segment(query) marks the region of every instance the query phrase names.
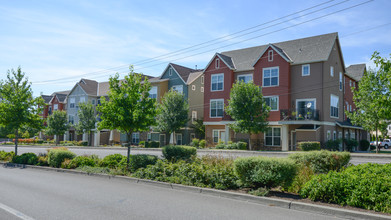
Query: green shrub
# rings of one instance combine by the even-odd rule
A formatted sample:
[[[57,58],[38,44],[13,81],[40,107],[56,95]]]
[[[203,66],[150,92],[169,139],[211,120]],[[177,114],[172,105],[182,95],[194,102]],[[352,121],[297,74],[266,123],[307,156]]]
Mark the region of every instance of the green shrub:
[[[97,165],[96,164],[93,158],[85,156],[78,156],[74,158],[73,158],[70,162],[68,166],[64,168],[74,169],[78,167],[87,166],[93,167]]]
[[[205,148],[206,144],[206,141],[204,140],[200,140],[199,144],[199,148]]]
[[[341,140],[337,139],[338,140],[329,140],[325,142],[325,149],[332,151],[338,151],[340,147]]]
[[[314,173],[326,173],[332,170],[339,170],[344,167],[348,165],[351,157],[349,152],[332,152],[323,150],[321,151],[316,151],[301,153],[295,153],[288,156],[288,158],[293,160],[296,164],[308,166],[312,169]]]
[[[113,169],[117,168],[121,166],[121,162],[123,162],[123,160],[127,161],[127,157],[120,154],[113,154],[105,157],[104,158],[100,163],[99,166],[102,167],[107,167]]]
[[[191,158],[192,156],[196,156],[197,150],[196,148],[187,146],[174,145],[171,145],[163,147],[162,152],[165,159],[170,160],[176,161],[177,160],[187,160]]]
[[[347,151],[352,151],[354,147],[357,147],[358,145],[358,141],[354,139],[344,139],[345,146]]]
[[[256,188],[265,187],[269,188],[279,186],[281,186],[285,188],[289,187],[296,173],[297,167],[295,163],[291,160],[284,158],[253,157],[248,157],[246,158],[237,158],[234,162],[235,173],[238,177],[243,185]]]
[[[269,194],[270,190],[270,189],[264,187],[260,187],[262,188],[259,188],[255,190],[250,190],[248,193],[255,196],[267,196]]]
[[[79,167],[75,169],[77,170],[89,173],[97,173],[108,174],[112,171],[109,168],[105,167],[98,167],[82,166],[84,167]]]
[[[79,141],[75,144],[78,146],[87,146],[88,145],[88,141]]]
[[[364,140],[360,140],[359,145],[359,149],[362,151],[367,151],[370,145],[370,142],[368,140],[362,139]]]
[[[301,196],[310,198],[312,200],[319,200],[330,203],[336,203],[342,205],[348,205],[387,213],[391,213],[391,164],[383,164],[385,165],[367,163],[349,167],[340,172],[333,171],[326,174],[321,174],[314,177],[306,184],[301,191]]]
[[[12,158],[12,162],[14,163],[23,164],[34,165],[38,163],[38,158],[36,154],[32,153],[25,153],[21,155],[17,155]]]
[[[15,155],[13,151],[10,152],[0,151],[0,161],[11,161],[14,156]]]
[[[302,165],[298,167],[298,170],[295,176],[291,185],[288,189],[289,192],[298,193],[299,193],[306,183],[314,176],[314,172],[313,171],[310,167],[303,165]]]
[[[132,172],[133,172],[139,169],[140,168],[145,168],[149,165],[153,165],[156,164],[158,158],[157,157],[157,156],[141,154],[137,155],[132,155],[131,157],[130,164],[130,168]]]
[[[200,141],[200,140],[196,138],[193,138],[191,144],[190,143],[191,146],[197,148],[201,148],[199,147]]]
[[[59,168],[66,158],[67,159],[72,160],[75,156],[76,158],[76,154],[68,150],[64,150],[64,148],[55,148],[48,151],[48,162],[49,166]]]
[[[235,142],[237,143],[228,142],[228,144],[226,145],[222,143],[220,143],[214,148],[219,149],[237,150],[246,150],[247,148],[247,143],[245,142]]]
[[[300,142],[299,141],[298,146],[302,151],[312,151],[319,150],[321,149],[320,144],[320,142]]]
[[[140,141],[139,144],[140,147],[145,147],[146,142],[144,141]]]
[[[38,160],[37,165],[40,166],[49,166],[48,161],[48,156],[46,155],[38,155]]]
[[[137,177],[180,184],[221,189],[234,189],[238,187],[237,182],[238,179],[234,172],[232,159],[209,157],[205,157],[201,158],[196,158],[191,162],[186,162],[182,160],[174,163],[166,160],[158,160],[156,164],[147,166],[147,168],[142,168],[136,171],[133,176]]]

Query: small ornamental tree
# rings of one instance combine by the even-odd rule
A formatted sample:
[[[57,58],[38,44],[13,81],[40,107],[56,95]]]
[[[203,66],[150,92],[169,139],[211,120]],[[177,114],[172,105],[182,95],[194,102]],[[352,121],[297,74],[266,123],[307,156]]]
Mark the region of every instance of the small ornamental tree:
[[[20,137],[19,130],[24,127],[28,127],[40,129],[43,127],[43,121],[38,113],[43,109],[38,106],[44,106],[44,101],[41,97],[33,98],[33,94],[31,89],[31,85],[25,77],[25,73],[22,72],[20,66],[16,71],[13,69],[7,71],[7,79],[0,82],[0,126],[4,127],[13,132],[15,139],[15,155],[17,155],[18,139]]]
[[[252,150],[251,139],[251,134],[256,134],[267,130],[268,123],[267,119],[269,115],[270,107],[268,106],[263,98],[261,88],[253,83],[246,83],[242,81],[239,81],[233,85],[230,94],[230,98],[226,107],[227,114],[231,116],[235,121],[230,127],[236,132],[246,133],[249,134],[249,149]]]
[[[173,140],[175,146],[176,144],[176,137],[175,132],[181,128],[185,126],[188,121],[188,115],[189,107],[187,101],[185,98],[184,94],[175,91],[171,90],[163,96],[162,102],[158,105],[157,126],[158,131],[164,131],[169,133],[173,133]]]
[[[149,93],[151,86],[146,77],[133,71],[133,67],[131,65],[129,74],[124,78],[126,79],[120,81],[118,72],[114,77],[110,77],[109,82],[110,89],[108,93],[108,100],[104,99],[101,99],[101,104],[97,106],[97,110],[100,114],[101,121],[97,124],[99,129],[108,129],[113,130],[115,129],[126,134],[128,142],[128,165],[129,163],[130,144],[132,132],[144,131],[149,130],[150,126],[154,125],[156,113],[156,100],[149,97]]]
[[[87,133],[88,135],[88,146],[91,146],[91,136],[90,138],[93,129],[95,129],[95,125],[97,121],[96,118],[94,105],[90,103],[80,103],[79,105],[78,116],[79,120],[77,126],[76,124],[76,129],[78,133]]]
[[[52,115],[48,116],[47,120],[47,124],[46,133],[49,135],[56,135],[56,145],[58,145],[59,141],[59,137],[60,135],[64,135],[67,130],[68,130],[70,126],[68,123],[67,117],[67,113],[64,111],[54,111]]]

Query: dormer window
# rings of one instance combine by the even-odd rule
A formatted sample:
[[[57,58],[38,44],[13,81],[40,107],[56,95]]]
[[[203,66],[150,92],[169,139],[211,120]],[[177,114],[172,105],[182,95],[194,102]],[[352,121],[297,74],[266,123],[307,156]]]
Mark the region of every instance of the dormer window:
[[[273,61],[273,50],[269,50],[268,53],[268,61],[271,62]]]
[[[215,64],[215,69],[219,69],[220,67],[220,60],[221,59],[217,58]]]
[[[170,67],[169,72],[169,76],[172,76],[172,69]]]

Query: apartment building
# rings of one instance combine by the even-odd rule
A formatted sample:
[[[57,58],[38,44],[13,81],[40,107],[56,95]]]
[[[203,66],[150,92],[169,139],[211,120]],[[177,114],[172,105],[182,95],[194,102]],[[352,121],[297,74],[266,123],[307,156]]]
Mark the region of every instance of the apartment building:
[[[328,140],[341,138],[345,130],[349,130],[349,136],[358,139],[366,139],[366,132],[360,127],[352,125],[346,118],[344,113],[347,103],[353,106],[352,97],[346,94],[344,83],[349,79],[356,85],[359,78],[359,71],[347,72],[345,65],[337,32],[322,35],[248,48],[224,52],[215,54],[204,70],[205,83],[204,104],[204,123],[206,127],[206,140],[209,145],[216,144],[219,140],[226,141],[248,140],[248,135],[233,132],[228,126],[234,122],[224,111],[224,107],[228,102],[230,90],[236,81],[252,82],[262,88],[263,95],[271,109],[269,116],[269,130],[264,133],[251,135],[252,142],[260,149],[273,149],[286,151],[295,148],[297,143],[303,141],[319,141],[323,143]]]

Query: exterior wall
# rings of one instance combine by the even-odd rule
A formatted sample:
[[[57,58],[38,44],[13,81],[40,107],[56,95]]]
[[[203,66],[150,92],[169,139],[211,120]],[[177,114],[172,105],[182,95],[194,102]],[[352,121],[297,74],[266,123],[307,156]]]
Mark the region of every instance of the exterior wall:
[[[205,128],[205,134],[207,145],[213,145],[213,130],[219,129],[217,130],[223,130],[225,129],[225,125],[206,125]]]
[[[234,75],[232,70],[227,66],[225,64],[221,59],[220,62],[220,68],[216,69],[215,67],[215,63],[218,56],[215,56],[209,66],[205,69],[204,74],[204,111],[204,121],[208,122],[217,121],[221,121],[225,118],[210,118],[210,99],[224,99],[224,104],[227,105],[229,97],[231,88],[234,81]],[[211,91],[211,78],[212,74],[218,74],[223,72],[224,76],[224,82],[223,91]],[[207,134],[206,137],[210,137]]]
[[[291,79],[290,68],[290,64],[275,51],[271,47],[269,47],[254,66],[254,72],[253,79],[255,84],[261,86],[263,85],[263,69],[270,67],[279,67],[279,81],[278,86],[266,87],[262,87],[263,96],[271,96],[275,95],[279,96],[279,102],[278,111],[270,111],[269,116],[269,121],[280,121],[280,109],[290,109],[290,97],[291,85],[290,81]],[[271,61],[268,60],[268,51],[273,50],[273,60]]]
[[[173,86],[178,85],[182,85],[183,87],[183,92],[185,96],[186,100],[188,97],[188,91],[187,86],[179,75],[175,70],[174,68],[173,68],[169,65],[165,72],[163,74],[161,78],[164,79],[169,79],[168,84],[168,90],[170,90]],[[169,76],[169,72],[171,68],[172,70],[172,74],[173,75]]]
[[[162,98],[164,95],[168,90],[168,85],[169,81],[161,81],[163,82],[152,83],[151,86],[156,86],[157,88],[157,102],[160,103],[162,99]]]
[[[79,85],[75,85],[77,86],[71,92],[68,96],[67,100],[67,112],[68,118],[70,115],[74,117],[74,124],[77,124],[78,122],[77,111],[78,113],[78,103],[80,102],[80,98],[84,96],[86,101],[89,100],[89,97]],[[71,98],[75,98],[75,105],[72,109],[70,106],[70,100]]]
[[[54,105],[56,104],[58,105],[58,109],[59,111],[64,110],[64,104],[60,102],[59,101],[56,95],[55,95],[53,99],[51,104],[50,104],[52,108],[52,113],[54,110]]]
[[[189,112],[189,116],[190,120],[188,124],[188,126],[190,126],[192,122],[192,112],[195,111],[197,112],[197,119],[203,119],[204,117],[204,106],[203,108],[204,100],[204,83],[201,82],[201,78],[205,75],[201,75],[194,81],[190,84],[188,86],[188,96]],[[195,88],[195,90],[193,90],[193,85]]]
[[[297,142],[314,141],[319,141],[320,139],[320,129],[317,130],[309,131],[299,131],[301,130],[296,131],[296,142],[299,143]]]
[[[351,111],[355,111],[356,107],[353,101],[353,90],[356,88],[352,85],[354,84],[357,88],[357,82],[351,78],[345,75],[344,89],[344,104],[343,102],[344,108],[344,113],[346,109],[346,111],[350,111],[350,107],[349,107],[351,104]],[[343,115],[345,115],[344,119],[347,120],[347,118],[346,114]]]

